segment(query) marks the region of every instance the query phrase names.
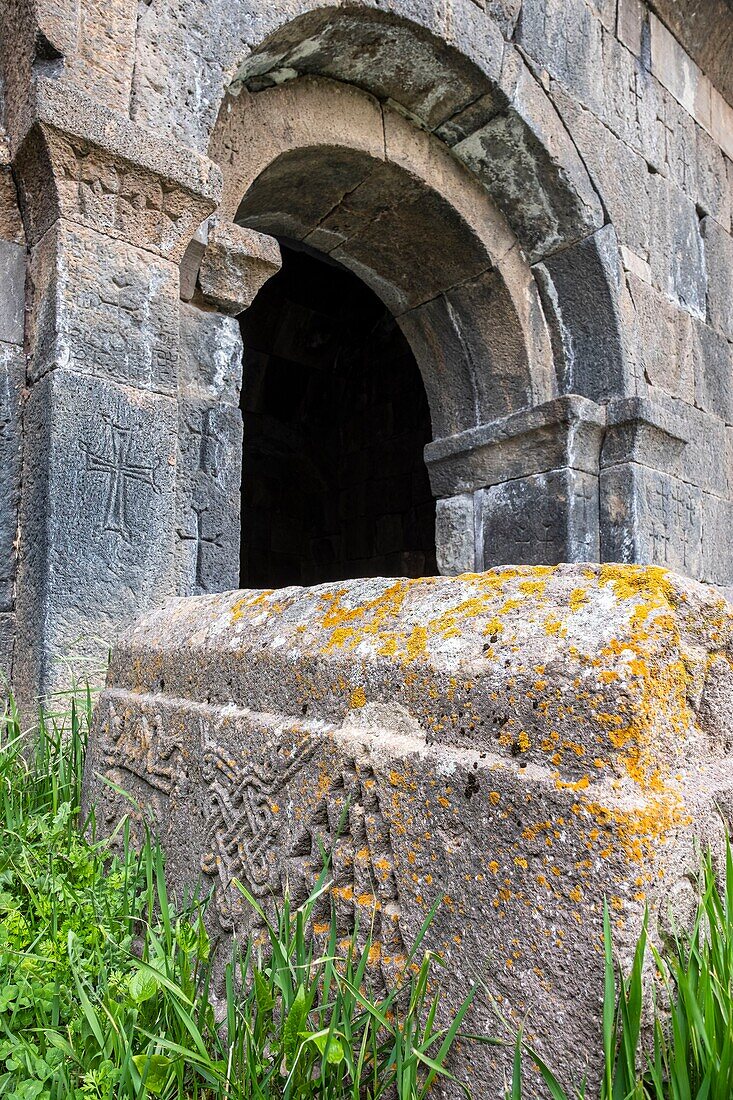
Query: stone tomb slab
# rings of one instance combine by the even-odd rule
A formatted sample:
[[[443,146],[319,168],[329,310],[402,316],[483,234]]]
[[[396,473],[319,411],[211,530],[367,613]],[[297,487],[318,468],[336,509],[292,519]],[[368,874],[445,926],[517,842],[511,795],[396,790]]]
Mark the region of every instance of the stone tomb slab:
[[[484,983],[509,1021],[520,1022],[562,1077],[597,1071],[601,1037],[603,899],[611,906],[616,947],[627,965],[647,904],[654,933],[690,898],[696,839],[719,844],[733,805],[729,711],[733,700],[733,612],[715,590],[650,566],[561,565],[499,569],[455,578],[373,579],[275,591],[246,591],[179,599],[141,617],[119,640],[98,706],[88,760],[86,799],[98,803],[97,822],[110,830],[131,807],[102,780],[130,791],[162,835],[170,880],[178,891],[197,882],[213,889],[212,923],[227,935],[253,929],[253,917],[232,883],[238,878],[266,905],[286,889],[301,902],[331,854],[332,896],[343,935],[374,923],[373,982],[388,984],[399,977],[409,945],[435,898],[440,902],[427,940],[448,963],[442,976],[444,1005],[456,1005],[476,979]],[[483,1046],[459,1053],[455,1068],[479,1096],[500,1095],[511,1053]],[[474,1004],[472,1027],[495,1035],[501,1028],[488,997]],[[328,898],[312,932],[317,937],[328,920]]]

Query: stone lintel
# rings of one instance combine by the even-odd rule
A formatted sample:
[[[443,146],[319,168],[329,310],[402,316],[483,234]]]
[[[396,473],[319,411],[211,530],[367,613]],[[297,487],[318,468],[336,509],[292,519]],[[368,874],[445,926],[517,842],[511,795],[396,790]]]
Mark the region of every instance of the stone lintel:
[[[265,282],[279,271],[282,263],[279,244],[271,237],[234,223],[213,221],[209,226],[207,243],[203,251],[198,276],[199,287],[206,300],[224,312],[235,315],[249,307]]]
[[[64,217],[178,261],[199,225],[215,208],[221,195],[221,173],[217,166],[197,152],[157,137],[68,84],[41,78],[36,81],[31,124],[26,128],[14,154],[28,238],[35,244],[57,218]]]
[[[722,843],[733,785],[731,710],[733,706],[733,612],[715,590],[651,567],[586,565],[503,569],[454,578],[352,580],[333,585],[178,599],[141,617],[116,646],[89,745],[85,791],[103,833],[129,814],[134,834],[144,813],[162,837],[170,886],[183,891],[205,880],[214,894],[207,915],[215,940],[252,931],[257,919],[232,882],[243,882],[267,906],[287,888],[295,905],[305,900],[333,850],[333,899],[343,932],[372,928],[369,982],[392,985],[432,903],[441,899],[425,943],[444,958],[442,993],[447,1010],[460,1004],[480,964],[485,985],[508,1016],[527,1017],[534,1044],[566,1081],[588,1075],[591,1090],[600,1075],[603,899],[614,896],[618,952],[632,951],[648,906],[654,930],[698,864],[698,842]],[[487,1096],[500,1095],[513,1056],[510,1048],[469,1047],[450,1067]],[[495,1015],[481,992],[466,1029],[484,1031]],[[240,793],[256,790],[257,815]],[[331,898],[323,898],[326,928]]]
[[[605,422],[604,408],[579,395],[566,395],[534,407],[432,442],[425,447],[425,458],[435,496],[446,497],[538,473],[565,467],[596,475],[599,468],[599,457]]]

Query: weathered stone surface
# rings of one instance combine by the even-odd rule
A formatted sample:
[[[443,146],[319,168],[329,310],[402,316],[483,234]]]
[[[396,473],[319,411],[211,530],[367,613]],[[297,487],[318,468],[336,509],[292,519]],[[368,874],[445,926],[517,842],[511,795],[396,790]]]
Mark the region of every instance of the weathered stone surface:
[[[0,678],[4,684],[12,683],[12,671],[15,630],[15,615],[3,613],[0,616]]]
[[[168,394],[176,394],[178,355],[178,271],[171,262],[87,228],[64,220],[57,222],[33,250],[31,266],[34,294],[30,333],[34,349],[30,376],[33,381],[59,366]]]
[[[178,261],[201,221],[214,209],[221,192],[221,177],[217,167],[205,157],[160,139],[66,84],[40,78],[34,85],[34,123],[23,136],[15,158],[30,240],[35,244],[60,215],[104,233],[155,250]]]
[[[108,646],[144,601],[149,605],[175,592],[174,558],[176,433],[177,405],[173,399],[57,368],[33,386],[24,411],[24,459],[18,597],[17,683],[25,698],[64,682],[68,673],[62,662],[71,658],[89,659],[92,672],[102,664]]]
[[[281,266],[280,250],[276,241],[272,238],[232,223],[217,222],[209,226],[208,240],[202,259],[199,275],[199,283],[205,297],[225,313],[237,314],[251,305],[257,293],[268,279],[278,272]]]
[[[693,203],[673,184],[660,175],[654,175],[651,182],[655,216],[652,222],[652,233],[650,249],[650,262],[656,285],[674,301],[703,320],[706,314],[706,278],[704,252],[699,220]]]
[[[722,335],[707,325],[695,320],[693,324],[693,347],[694,351],[696,404],[707,411],[713,413],[729,424],[733,423],[733,345]]]
[[[652,931],[697,861],[695,838],[718,842],[731,811],[730,682],[717,671],[733,658],[733,615],[717,592],[653,568],[580,565],[502,570],[450,579],[356,581],[275,592],[241,592],[174,602],[141,618],[117,645],[97,714],[87,762],[86,798],[97,802],[97,822],[108,830],[131,808],[103,779],[129,791],[163,836],[171,889],[181,892],[201,880],[215,890],[209,917],[218,932],[243,932],[256,922],[232,880],[244,883],[265,905],[288,886],[296,903],[306,896],[329,854],[332,862],[331,895],[344,933],[374,924],[373,982],[393,982],[429,906],[441,898],[427,941],[448,963],[440,984],[447,1004],[456,1004],[478,972],[510,1021],[524,1022],[542,1051],[564,1079],[599,1069],[603,959],[601,947],[604,896],[620,917],[613,938],[625,961],[649,905]],[[512,1053],[481,1046],[453,1066],[478,1095],[499,1095]],[[471,1029],[497,1033],[496,1012],[483,1000],[474,1005]]]
[[[707,275],[707,313],[710,324],[733,342],[733,238],[712,217],[706,217],[702,224]]]
[[[703,576],[702,537],[702,509],[703,495],[700,489],[674,477],[635,462],[629,462],[610,467],[601,473],[601,553],[606,560],[624,562],[643,560],[696,576]]]
[[[602,408],[583,398],[571,395],[431,442],[424,451],[435,495],[445,496],[565,466],[596,474],[606,417]]]
[[[556,367],[563,392],[580,393],[596,401],[606,401],[613,394],[629,392],[629,381],[619,304],[621,273],[617,237],[609,224],[577,245],[549,258],[535,269],[552,332]]]
[[[635,334],[632,345],[645,379],[651,386],[691,404],[695,402],[695,370],[692,332],[693,322],[688,312],[672,304],[666,296],[635,275],[629,274],[626,280],[633,305]]]
[[[239,326],[234,318],[187,305],[180,305],[181,356],[180,361],[180,384],[183,391],[211,401],[222,400],[238,406],[242,380],[242,340]]]
[[[477,552],[484,567],[520,562],[530,565],[553,565],[559,562],[594,560],[599,556],[599,526],[598,476],[565,467],[497,484],[480,491],[478,503],[481,539]]]
[[[438,566],[441,576],[453,576],[476,569],[476,544],[474,496],[471,492],[458,495],[438,500],[436,506],[436,546]]]
[[[242,417],[239,408],[222,402],[211,402],[186,395],[179,402],[179,454],[177,490],[179,515],[178,535],[182,574],[180,589],[184,594],[217,591],[239,584],[240,504],[240,488],[242,468]]]
[[[22,245],[0,239],[0,340],[12,344],[22,344],[24,336],[24,314],[26,262],[25,250]]]
[[[13,604],[13,596],[16,566],[16,543],[18,532],[18,509],[21,487],[22,436],[20,420],[22,391],[25,381],[25,361],[20,349],[0,342],[0,612],[11,611]],[[0,639],[0,665],[1,669],[3,643]]]

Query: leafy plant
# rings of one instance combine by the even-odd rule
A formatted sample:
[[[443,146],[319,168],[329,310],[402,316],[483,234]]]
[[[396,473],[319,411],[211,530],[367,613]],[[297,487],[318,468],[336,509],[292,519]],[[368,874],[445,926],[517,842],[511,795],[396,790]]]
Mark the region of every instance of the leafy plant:
[[[210,994],[214,970],[204,919],[206,899],[193,898],[177,911],[166,890],[163,854],[151,836],[136,850],[124,825],[116,847],[93,839],[94,820],[80,821],[81,782],[85,741],[93,707],[88,694],[81,704],[72,699],[68,715],[42,719],[37,744],[30,761],[11,700],[2,719],[0,766],[0,1095],[11,1100],[140,1100],[148,1096],[174,1100],[309,1100],[424,1099],[437,1076],[449,1076],[445,1063],[475,991],[446,1026],[438,1023],[438,995],[428,992],[441,959],[421,948],[431,913],[407,958],[403,981],[379,998],[368,995],[367,973],[377,948],[358,928],[344,947],[333,917],[320,952],[310,931],[314,904],[329,887],[325,870],[305,904],[294,909],[287,895],[270,918],[241,885],[265,932],[259,947],[251,939],[233,953],[224,970],[224,1020],[216,1019]]]

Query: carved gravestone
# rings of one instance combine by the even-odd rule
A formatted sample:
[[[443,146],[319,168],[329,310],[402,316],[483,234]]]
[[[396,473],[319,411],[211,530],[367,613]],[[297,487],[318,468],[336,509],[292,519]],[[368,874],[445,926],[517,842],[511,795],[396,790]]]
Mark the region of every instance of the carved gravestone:
[[[312,927],[314,936],[324,935],[332,902],[344,937],[373,926],[372,980],[381,985],[399,980],[406,953],[432,903],[440,900],[427,942],[444,956],[443,1002],[455,1005],[479,978],[511,1022],[527,1021],[527,1033],[566,1079],[599,1066],[603,900],[610,904],[617,950],[627,962],[648,904],[654,930],[686,907],[696,862],[695,839],[719,843],[732,809],[733,612],[714,590],[650,566],[561,565],[501,569],[449,579],[364,580],[302,588],[181,598],[139,619],[118,644],[97,710],[86,775],[86,798],[97,803],[97,820],[110,831],[131,804],[102,780],[129,791],[162,836],[171,884],[179,891],[199,883],[214,889],[209,918],[225,933],[252,931],[256,920],[233,882],[242,881],[265,906],[288,889],[296,903],[305,899],[328,859],[332,884]],[[500,1095],[509,1054],[483,1046],[461,1054],[455,1068],[478,1095]],[[474,1005],[472,1027],[494,1035],[502,1029],[486,997]]]

